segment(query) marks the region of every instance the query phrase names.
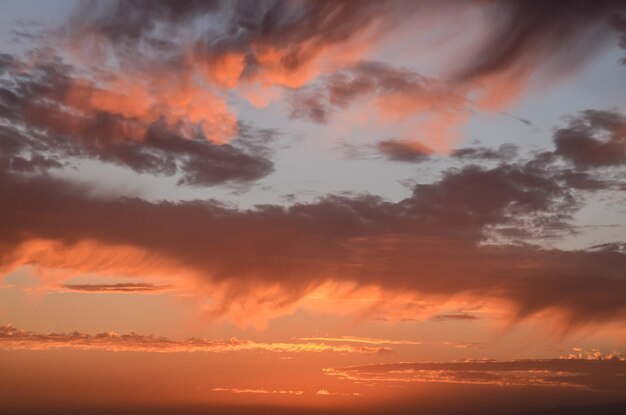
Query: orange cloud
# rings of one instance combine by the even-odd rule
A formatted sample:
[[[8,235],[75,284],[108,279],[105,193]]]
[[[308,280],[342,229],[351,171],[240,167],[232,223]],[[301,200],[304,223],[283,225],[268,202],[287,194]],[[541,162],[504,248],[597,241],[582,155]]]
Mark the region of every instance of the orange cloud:
[[[152,65],[159,54],[168,56],[168,69],[175,71],[179,77],[191,79],[199,74],[209,83],[220,88],[233,89],[240,86],[247,90],[252,84],[257,88],[268,90],[274,87],[298,88],[333,68],[353,63],[374,49],[374,45],[398,19],[405,18],[420,8],[415,5],[384,0],[356,8],[347,3],[340,2],[323,6],[312,2],[302,2],[296,7],[281,3],[262,3],[258,7],[251,4],[221,4],[215,7],[201,4],[189,4],[172,11],[165,2],[154,8],[145,8],[133,4],[115,3],[107,10],[79,7],[68,25],[73,28],[69,43],[77,58],[91,62],[95,59],[106,65],[112,56],[123,69],[136,68],[151,74],[160,70]],[[158,22],[169,36],[154,32],[154,26],[148,22]],[[85,43],[98,45],[97,50],[84,48]],[[262,13],[271,13],[275,18],[263,20]],[[113,17],[121,23],[113,27],[108,24]],[[207,20],[216,19],[221,24],[207,25]],[[129,53],[128,45],[133,45],[133,52]],[[158,80],[162,82],[167,78],[161,75]]]
[[[302,395],[306,392],[303,391],[285,390],[271,390],[260,388],[255,389],[245,388],[225,388],[217,387],[210,390],[216,392],[228,392],[238,394],[245,394],[249,393],[254,394],[273,394]]]
[[[60,290],[70,292],[95,293],[158,293],[172,289],[168,286],[161,286],[149,283],[115,283],[113,284],[65,284],[60,287]]]
[[[429,342],[405,340],[397,340],[363,337],[345,336],[338,337],[305,337],[299,338],[299,340],[306,341],[336,342],[355,343],[378,345],[406,345],[410,346],[433,345],[440,345],[446,347],[462,348],[481,347],[481,345],[450,342]]]
[[[132,73],[121,76],[111,74],[99,79],[103,86],[96,86],[85,80],[76,80],[68,89],[65,95],[65,103],[75,111],[88,117],[100,112],[104,112],[121,116],[126,119],[135,120],[141,122],[130,132],[130,137],[137,140],[142,140],[148,127],[163,117],[170,128],[180,131],[185,137],[192,138],[195,127],[199,127],[208,141],[220,144],[226,143],[237,135],[237,122],[233,109],[228,107],[224,99],[190,79],[183,78],[172,78],[166,74],[146,74],[141,77]]]
[[[144,136],[148,126],[160,120],[186,137],[194,137],[199,130],[211,143],[224,144],[237,136],[238,122],[235,110],[226,103],[233,94],[238,94],[258,107],[264,107],[287,91],[305,89],[329,75],[341,78],[372,56],[382,41],[399,35],[397,29],[412,19],[426,27],[439,28],[438,22],[428,21],[435,9],[441,16],[469,13],[495,25],[485,23],[476,45],[465,45],[471,53],[452,56],[448,65],[457,69],[446,83],[418,76],[410,71],[388,67],[386,84],[370,72],[360,79],[350,78],[345,85],[330,85],[329,104],[343,110],[357,97],[366,98],[386,127],[399,125],[397,140],[427,147],[441,153],[449,153],[461,139],[459,131],[475,108],[498,112],[514,103],[530,86],[538,73],[550,81],[577,67],[591,55],[592,46],[606,44],[612,32],[610,19],[620,6],[608,1],[595,6],[581,5],[565,8],[557,3],[538,9],[525,3],[483,2],[455,10],[446,1],[435,5],[406,2],[381,1],[355,8],[344,2],[324,6],[306,1],[294,8],[282,3],[262,2],[259,6],[222,4],[214,6],[191,4],[174,9],[165,3],[149,8],[134,4],[115,3],[108,9],[80,7],[68,24],[71,28],[70,44],[81,51],[74,60],[82,60],[80,67],[91,75],[77,80],[69,87],[64,101],[76,112],[90,118],[101,112],[121,116],[114,135],[139,140]],[[329,110],[316,105],[312,108],[292,109],[292,115],[321,121]],[[84,120],[73,125],[57,122],[57,127],[85,130]],[[96,62],[106,69],[89,69]],[[207,25],[207,21],[220,21],[219,25]],[[370,85],[363,85],[364,78],[370,78]],[[412,30],[411,37],[419,34],[421,30]],[[474,28],[469,24],[464,28],[471,32]],[[264,20],[266,13],[274,18]]]
[[[102,69],[92,76],[99,79],[94,82],[77,67],[67,64],[58,55],[44,56],[37,57],[29,66],[13,55],[0,63],[1,68],[16,84],[15,88],[2,87],[2,93],[12,96],[12,102],[0,102],[2,109],[0,117],[10,131],[8,136],[3,136],[2,167],[21,172],[36,172],[69,166],[77,159],[93,159],[127,167],[137,172],[171,176],[180,173],[179,184],[191,186],[210,186],[226,182],[251,182],[272,172],[272,164],[268,157],[267,145],[272,139],[276,132],[240,125],[225,104],[224,98],[196,80],[181,76],[172,78],[163,73],[135,73],[119,74]]]
[[[78,273],[98,273],[108,275],[133,276],[143,275],[158,280],[167,280],[166,276],[176,274],[180,283],[185,280],[185,274],[189,278],[191,271],[186,271],[176,262],[163,257],[159,257],[140,248],[127,245],[105,246],[93,240],[84,240],[71,245],[66,244],[60,241],[32,239],[21,244],[10,254],[4,257],[2,271],[7,274],[20,265],[33,263],[40,264],[40,276],[45,280],[49,281],[51,286]]]
[[[210,59],[204,56],[194,56],[192,51],[191,58],[191,64],[200,67],[205,66],[205,74],[207,81],[213,83],[229,88],[233,88],[238,85],[245,69],[245,61],[246,57],[243,53],[231,52],[227,52],[216,56]]]
[[[120,334],[109,332],[92,335],[77,332],[38,334],[26,330],[18,329],[9,324],[0,326],[0,349],[11,350],[49,350],[54,349],[97,350],[117,352],[176,353],[202,352],[211,353],[225,353],[230,352],[253,351],[280,353],[323,353],[328,352],[344,354],[356,354],[390,353],[392,349],[381,347],[353,346],[345,344],[341,345],[314,342],[298,343],[263,343],[233,338],[226,340],[212,340],[201,338],[192,338],[185,340],[173,340],[161,337],[139,335],[134,333]]]

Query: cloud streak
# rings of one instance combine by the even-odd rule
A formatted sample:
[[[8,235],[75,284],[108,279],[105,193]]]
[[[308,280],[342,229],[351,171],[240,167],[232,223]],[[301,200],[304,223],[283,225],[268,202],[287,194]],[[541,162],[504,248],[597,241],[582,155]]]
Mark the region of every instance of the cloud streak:
[[[398,363],[357,366],[324,370],[324,374],[359,383],[366,382],[370,384],[391,383],[406,384],[423,382],[486,385],[509,387],[540,387],[569,388],[604,391],[622,392],[626,390],[626,360],[620,355],[611,355],[606,358],[602,357],[593,359],[536,359],[505,361],[495,361],[491,360],[432,363]]]
[[[471,344],[451,342],[429,342],[410,340],[399,340],[350,336],[341,336],[339,337],[305,337],[299,338],[299,340],[306,341],[337,342],[377,345],[393,345],[410,346],[433,345],[440,345],[446,347],[461,348],[482,347],[477,344]]]
[[[440,314],[435,316],[434,319],[437,320],[443,321],[458,320],[475,320],[479,318],[475,316],[475,315],[467,313],[453,313],[449,314]]]
[[[590,3],[582,1],[571,2],[558,0],[537,6],[532,0],[515,1],[491,1],[483,3],[484,17],[489,26],[469,57],[460,63],[453,77],[457,80],[474,84],[481,93],[476,102],[479,107],[491,109],[501,109],[509,104],[525,91],[533,76],[540,74],[546,80],[559,79],[578,70],[615,38],[612,20],[625,9],[624,3],[618,0],[609,0]]]
[[[248,388],[229,388],[217,387],[210,390],[213,392],[227,392],[237,394],[268,394],[291,395],[302,395],[306,392],[299,390],[273,390],[261,388],[254,388],[256,389]]]
[[[113,352],[175,353],[188,353],[192,352],[219,353],[254,351],[278,353],[317,353],[330,352],[344,354],[351,354],[392,353],[391,349],[384,347],[352,346],[347,344],[339,345],[315,342],[289,343],[264,343],[234,338],[227,340],[212,340],[201,338],[192,338],[184,340],[174,340],[163,337],[147,336],[133,333],[123,334],[118,334],[114,332],[106,332],[93,335],[78,332],[38,334],[30,331],[16,328],[9,324],[0,326],[0,349],[9,350],[51,350],[60,349],[83,350],[97,350]]]
[[[69,284],[61,285],[61,289],[73,292],[98,293],[150,293],[161,292],[169,290],[172,287],[161,285],[157,285],[149,283],[117,283],[115,284]]]

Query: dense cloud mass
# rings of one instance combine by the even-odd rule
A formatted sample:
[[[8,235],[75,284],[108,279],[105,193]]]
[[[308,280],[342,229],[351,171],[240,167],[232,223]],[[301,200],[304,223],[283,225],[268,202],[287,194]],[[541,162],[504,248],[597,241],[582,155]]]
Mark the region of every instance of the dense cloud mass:
[[[568,126],[557,130],[554,137],[556,148],[556,154],[582,168],[613,166],[626,164],[626,117],[618,112],[606,111],[586,110],[577,117],[571,118]]]
[[[610,249],[587,251],[560,251],[526,245],[480,246],[481,242],[496,234],[514,241],[570,232],[569,220],[576,207],[574,191],[562,178],[561,172],[524,164],[504,164],[489,169],[473,166],[447,172],[439,182],[416,185],[411,196],[395,204],[373,196],[329,196],[313,203],[285,207],[268,205],[245,211],[208,201],[152,203],[137,199],[105,199],[86,196],[79,187],[48,178],[27,178],[4,172],[0,175],[0,193],[13,195],[0,209],[4,268],[32,262],[46,268],[67,268],[85,272],[141,274],[189,272],[196,279],[226,286],[228,301],[221,305],[223,312],[260,287],[280,287],[271,296],[261,296],[274,307],[293,302],[326,281],[354,282],[362,286],[378,286],[391,290],[409,290],[428,295],[449,296],[463,293],[476,298],[501,298],[513,305],[518,318],[549,309],[562,313],[571,323],[622,318],[626,305],[624,297],[626,254]],[[81,244],[89,244],[100,253],[96,256],[80,256]],[[115,255],[106,248],[131,249],[128,255]]]
[[[405,142],[391,139],[392,140],[385,140],[378,143],[378,151],[387,158],[394,161],[413,162],[419,162],[427,160],[432,151],[428,148],[418,143]]]

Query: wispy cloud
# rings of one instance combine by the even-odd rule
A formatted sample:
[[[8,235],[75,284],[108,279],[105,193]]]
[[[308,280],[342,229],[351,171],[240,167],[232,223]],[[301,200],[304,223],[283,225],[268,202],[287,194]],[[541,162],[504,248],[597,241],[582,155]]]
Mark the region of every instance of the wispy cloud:
[[[380,345],[421,345],[426,344],[422,341],[400,340],[396,340],[376,338],[363,337],[347,336],[341,336],[339,337],[305,337],[299,338],[299,340],[308,341],[340,342],[357,343],[371,344]]]
[[[440,320],[444,321],[449,320],[474,320],[478,319],[478,317],[472,314],[466,313],[450,313],[448,314],[441,314],[434,316],[435,321],[436,320]]]
[[[171,286],[163,285],[157,285],[150,283],[117,283],[115,284],[66,284],[60,286],[61,290],[72,292],[99,293],[152,293],[166,291],[172,288]]]
[[[246,394],[277,395],[294,395],[299,396],[307,394],[312,394],[320,396],[362,396],[362,394],[357,392],[351,393],[347,393],[331,392],[325,389],[320,389],[314,392],[308,392],[300,390],[292,390],[257,388],[234,388],[216,387],[211,389],[212,392],[224,392],[236,394]]]
[[[268,394],[291,395],[302,395],[306,392],[299,390],[270,390],[262,388],[227,388],[217,387],[210,390],[216,392],[226,392],[238,394]]]
[[[484,360],[473,360],[435,363],[430,362],[378,364],[371,365],[324,369],[324,374],[356,382],[405,384],[422,382],[491,385],[513,387],[523,387],[530,386],[575,388],[611,391],[626,391],[626,359],[619,353],[604,355],[600,353],[587,358],[580,358],[576,355],[555,359],[535,359],[506,361]]]
[[[234,338],[226,340],[211,340],[203,338],[191,338],[184,340],[174,340],[163,337],[141,335],[133,333],[123,334],[108,332],[91,335],[79,332],[38,334],[27,330],[18,329],[10,325],[0,326],[0,349],[15,350],[49,350],[54,349],[99,350],[117,352],[140,352],[163,353],[198,352],[220,353],[244,351],[260,351],[280,353],[314,353],[329,352],[345,354],[360,353],[392,353],[391,349],[383,347],[354,346],[346,344],[341,345],[312,342],[291,343],[287,342],[266,343]]]
[[[366,337],[344,336],[340,336],[338,337],[305,337],[299,338],[299,340],[306,341],[334,342],[357,343],[376,345],[406,345],[410,346],[433,345],[439,345],[449,347],[460,348],[483,347],[479,344],[475,344],[450,342],[434,342],[411,340],[398,340]]]

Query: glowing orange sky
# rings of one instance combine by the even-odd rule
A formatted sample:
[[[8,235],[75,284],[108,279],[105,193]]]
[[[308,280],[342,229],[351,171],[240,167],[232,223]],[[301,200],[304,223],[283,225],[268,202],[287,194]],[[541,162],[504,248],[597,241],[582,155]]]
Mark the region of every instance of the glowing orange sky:
[[[0,413],[145,410],[149,413],[296,411],[344,413],[505,413],[517,410],[626,402],[626,252],[625,231],[626,102],[623,96],[626,35],[626,4],[618,0],[592,2],[507,0],[481,2],[266,0],[204,2],[159,0],[154,2],[58,0],[0,3],[9,17],[0,22],[0,314]]]

